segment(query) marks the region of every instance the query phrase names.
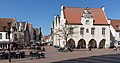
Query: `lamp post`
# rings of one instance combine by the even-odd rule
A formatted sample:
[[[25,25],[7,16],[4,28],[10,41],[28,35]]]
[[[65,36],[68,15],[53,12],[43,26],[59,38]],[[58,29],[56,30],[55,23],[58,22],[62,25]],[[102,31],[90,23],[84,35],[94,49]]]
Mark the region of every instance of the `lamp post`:
[[[9,43],[8,45],[9,57],[8,55],[9,61],[10,62],[11,62],[11,58],[10,51],[10,42],[11,44],[10,39],[10,32],[11,34],[10,30],[11,26],[11,22],[6,23],[8,24],[8,31],[6,31],[6,26],[4,25],[2,26],[4,31],[4,32],[8,32]]]
[[[8,45],[9,49],[8,47],[9,53],[9,62],[11,62],[11,58],[10,51],[11,47],[10,49],[10,42],[11,44],[10,39],[10,35],[11,31],[10,33],[11,26],[11,22],[8,22],[8,31],[9,43]]]

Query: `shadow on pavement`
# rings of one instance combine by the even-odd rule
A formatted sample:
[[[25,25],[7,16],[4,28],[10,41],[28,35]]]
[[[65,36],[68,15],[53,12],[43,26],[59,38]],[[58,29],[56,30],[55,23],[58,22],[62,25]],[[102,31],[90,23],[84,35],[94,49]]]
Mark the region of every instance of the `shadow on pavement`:
[[[94,56],[83,58],[78,58],[66,60],[61,61],[51,62],[52,63],[103,63],[101,62],[106,63],[120,63],[120,53],[118,54],[110,54],[106,55]]]

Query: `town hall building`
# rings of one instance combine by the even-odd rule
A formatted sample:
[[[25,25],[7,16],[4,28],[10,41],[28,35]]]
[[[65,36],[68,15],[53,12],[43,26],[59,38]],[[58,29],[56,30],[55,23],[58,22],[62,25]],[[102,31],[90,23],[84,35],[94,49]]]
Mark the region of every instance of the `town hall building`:
[[[110,46],[110,24],[108,18],[106,16],[105,10],[104,12],[105,7],[97,8],[87,8],[89,7],[85,8],[71,7],[63,6],[62,4],[61,9],[60,17],[59,15],[55,16],[54,15],[54,20],[52,25],[52,29],[53,45],[56,46],[63,47],[67,46],[75,48],[86,48],[86,50],[89,46],[90,45],[94,48],[109,48]]]

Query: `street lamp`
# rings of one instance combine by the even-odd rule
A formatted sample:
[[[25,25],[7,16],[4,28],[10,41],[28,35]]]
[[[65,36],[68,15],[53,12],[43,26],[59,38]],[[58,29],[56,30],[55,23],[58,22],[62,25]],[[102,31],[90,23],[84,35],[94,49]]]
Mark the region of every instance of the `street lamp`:
[[[8,45],[9,49],[8,47],[9,53],[9,62],[11,62],[11,58],[10,51],[10,35],[11,31],[10,33],[11,26],[11,22],[8,22],[8,32],[9,44]]]
[[[11,62],[11,58],[10,51],[10,42],[11,44],[10,39],[10,32],[11,34],[10,30],[11,26],[11,22],[6,23],[8,24],[8,32],[7,30],[8,34],[9,41],[8,48],[9,54],[8,59],[9,57],[9,62]],[[3,27],[4,32],[6,32],[6,26],[5,25],[1,26]]]

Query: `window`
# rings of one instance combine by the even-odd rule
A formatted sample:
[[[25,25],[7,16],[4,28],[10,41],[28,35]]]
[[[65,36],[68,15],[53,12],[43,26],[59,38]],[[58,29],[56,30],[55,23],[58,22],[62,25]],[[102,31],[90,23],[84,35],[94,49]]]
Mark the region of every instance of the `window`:
[[[0,39],[2,39],[2,33],[0,33]]]
[[[8,33],[6,33],[6,39],[9,39]]]
[[[89,20],[86,20],[86,25],[89,25]]]
[[[16,42],[17,38],[17,34],[14,34],[14,39]]]
[[[73,28],[71,26],[69,32],[71,34],[73,34]]]
[[[120,45],[120,42],[118,42],[118,45]]]
[[[91,29],[91,35],[94,35],[94,32],[95,28],[93,26]]]
[[[120,37],[120,32],[119,34],[119,39]]]
[[[84,28],[82,26],[80,29],[80,34],[83,35],[84,33]]]
[[[105,29],[107,28],[103,27],[102,30],[102,35],[105,35]]]
[[[86,29],[86,33],[89,33],[89,29]]]

